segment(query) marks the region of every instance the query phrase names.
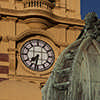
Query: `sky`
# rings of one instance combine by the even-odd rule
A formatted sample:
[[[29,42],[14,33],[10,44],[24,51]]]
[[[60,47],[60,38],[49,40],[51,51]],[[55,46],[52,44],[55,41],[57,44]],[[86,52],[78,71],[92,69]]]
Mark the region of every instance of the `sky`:
[[[89,12],[96,12],[99,18],[100,18],[100,0],[81,0],[81,18],[84,19],[85,15]]]

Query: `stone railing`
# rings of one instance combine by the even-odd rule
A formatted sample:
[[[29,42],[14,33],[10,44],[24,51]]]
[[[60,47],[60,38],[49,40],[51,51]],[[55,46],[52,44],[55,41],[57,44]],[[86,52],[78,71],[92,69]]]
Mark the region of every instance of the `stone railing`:
[[[23,0],[24,4],[24,8],[40,8],[53,9],[55,5],[53,4],[55,3],[53,3],[48,0]]]

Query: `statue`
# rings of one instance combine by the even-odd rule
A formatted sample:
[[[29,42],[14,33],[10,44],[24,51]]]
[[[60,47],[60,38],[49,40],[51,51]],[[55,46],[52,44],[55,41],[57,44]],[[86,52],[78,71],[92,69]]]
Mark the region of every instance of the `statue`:
[[[42,89],[42,100],[100,100],[100,21],[97,16],[96,13],[92,12],[93,13],[88,13],[85,17],[85,25],[84,29],[79,36],[75,42],[70,45],[66,48],[65,49],[58,58],[53,70],[47,82],[43,88]]]

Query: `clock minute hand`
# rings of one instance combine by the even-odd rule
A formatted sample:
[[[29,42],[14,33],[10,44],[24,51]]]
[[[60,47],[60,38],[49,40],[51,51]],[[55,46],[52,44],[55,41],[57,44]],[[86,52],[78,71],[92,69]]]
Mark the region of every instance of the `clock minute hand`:
[[[36,67],[38,62],[39,56],[39,55],[37,55],[36,60]]]
[[[38,70],[38,66],[37,65],[39,57],[39,56],[38,54],[36,58],[35,69]]]

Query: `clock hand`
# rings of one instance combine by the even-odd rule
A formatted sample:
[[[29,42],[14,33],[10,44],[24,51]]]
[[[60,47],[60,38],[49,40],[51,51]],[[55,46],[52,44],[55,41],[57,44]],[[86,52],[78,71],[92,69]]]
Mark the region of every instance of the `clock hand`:
[[[35,68],[38,69],[37,62],[38,64],[39,55],[37,53],[36,61]]]
[[[36,56],[31,58],[31,61],[35,61],[36,60],[38,55],[36,55]]]
[[[36,61],[35,65],[35,69],[38,69],[37,62],[38,64],[39,54],[35,55],[37,56],[31,58],[31,61]]]

